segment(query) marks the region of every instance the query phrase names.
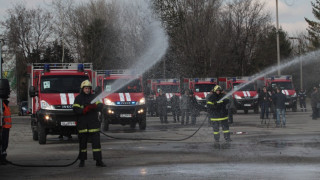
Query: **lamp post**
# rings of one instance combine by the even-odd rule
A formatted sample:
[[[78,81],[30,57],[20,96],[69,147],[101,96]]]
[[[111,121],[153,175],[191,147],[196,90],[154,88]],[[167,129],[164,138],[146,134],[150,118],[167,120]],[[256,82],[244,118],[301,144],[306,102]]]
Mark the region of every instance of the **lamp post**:
[[[301,52],[301,48],[302,42],[301,38],[295,37],[289,37],[289,39],[295,40],[295,39],[299,41],[298,50],[300,65],[300,89],[304,88],[303,87],[303,78],[302,71],[303,73],[302,69],[302,65]]]
[[[280,66],[280,52],[279,37],[279,24],[278,9],[278,0],[276,0],[276,31],[277,47],[277,55],[278,71],[278,75],[281,75]]]

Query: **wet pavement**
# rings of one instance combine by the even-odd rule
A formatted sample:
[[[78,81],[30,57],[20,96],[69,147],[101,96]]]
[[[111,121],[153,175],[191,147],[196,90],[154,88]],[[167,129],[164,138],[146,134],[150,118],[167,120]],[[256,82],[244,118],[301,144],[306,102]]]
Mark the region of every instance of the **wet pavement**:
[[[221,144],[213,144],[212,128],[208,126],[205,113],[200,116],[196,126],[183,126],[177,123],[160,124],[157,117],[148,117],[147,131],[131,130],[129,126],[111,125],[109,132],[103,132],[108,135],[126,140],[114,139],[101,135],[104,162],[108,165],[105,169],[96,167],[89,147],[88,154],[88,159],[84,168],[79,168],[76,164],[68,167],[58,168],[44,168],[18,167],[10,165],[0,166],[0,173],[5,172],[4,179],[320,179],[320,135],[319,131],[320,125],[320,120],[312,120],[309,112],[289,112],[287,114],[287,128],[276,128],[273,119],[262,125],[258,114],[247,114],[239,113],[234,116],[235,122],[230,128],[233,142],[229,143],[224,142],[221,135]],[[72,140],[59,141],[57,136],[48,136],[47,145],[40,145],[32,139],[29,118],[16,116],[13,120],[14,124],[10,136],[10,143],[8,151],[8,160],[18,164],[33,164],[55,165],[68,164],[76,158],[78,150],[77,139],[74,135]],[[157,139],[155,140],[137,140],[139,139]],[[186,136],[191,138],[185,140]],[[194,134],[199,129],[198,133]]]

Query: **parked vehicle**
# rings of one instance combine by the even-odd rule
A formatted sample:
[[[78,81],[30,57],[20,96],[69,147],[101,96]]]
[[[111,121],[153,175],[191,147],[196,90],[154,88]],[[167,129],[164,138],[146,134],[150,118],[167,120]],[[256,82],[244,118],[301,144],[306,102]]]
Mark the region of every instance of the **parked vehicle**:
[[[27,115],[32,113],[29,111],[28,105],[28,101],[22,101],[19,105],[19,111],[18,115],[21,116]]]
[[[33,139],[39,141],[39,144],[46,144],[46,138],[48,134],[55,135],[63,135],[67,136],[71,134],[77,134],[76,123],[76,116],[73,111],[72,107],[76,96],[80,93],[80,85],[85,80],[92,80],[93,71],[91,63],[80,64],[74,63],[66,63],[44,64],[35,63],[28,66],[28,71],[30,75],[29,84],[29,101],[32,106],[31,123],[31,127],[33,135]]]

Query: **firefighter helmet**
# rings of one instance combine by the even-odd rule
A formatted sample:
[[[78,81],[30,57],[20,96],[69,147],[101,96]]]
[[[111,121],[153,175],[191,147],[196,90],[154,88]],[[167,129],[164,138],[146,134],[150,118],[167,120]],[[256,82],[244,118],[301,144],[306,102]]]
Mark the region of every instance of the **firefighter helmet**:
[[[92,85],[90,81],[88,80],[86,80],[82,82],[81,85],[81,89],[85,87],[89,87],[92,88]]]
[[[221,86],[217,85],[216,85],[213,90],[213,92],[219,91],[223,91],[222,90]]]

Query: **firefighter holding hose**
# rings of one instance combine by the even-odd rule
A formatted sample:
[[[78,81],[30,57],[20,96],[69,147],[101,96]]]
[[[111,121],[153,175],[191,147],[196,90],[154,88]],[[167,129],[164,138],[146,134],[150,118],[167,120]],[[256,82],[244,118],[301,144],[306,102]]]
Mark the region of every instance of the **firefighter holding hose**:
[[[228,121],[228,111],[226,107],[226,106],[229,102],[228,98],[223,99],[223,98],[225,94],[222,93],[222,88],[218,85],[216,85],[213,90],[213,94],[207,99],[207,104],[209,116],[213,126],[213,131],[215,143],[219,143],[220,136],[219,129],[220,124],[221,124],[224,136],[226,142],[230,142],[231,141]]]
[[[103,163],[102,158],[100,139],[100,123],[98,119],[98,112],[102,110],[103,105],[99,100],[95,103],[91,104],[89,103],[96,97],[91,93],[92,85],[89,80],[86,80],[81,83],[81,90],[80,94],[76,97],[73,105],[73,109],[77,117],[77,125],[79,141],[79,156],[80,162],[79,167],[84,167],[87,156],[87,142],[89,137],[91,137],[92,143],[92,148],[94,160],[96,160],[96,166],[104,167],[107,166]]]

